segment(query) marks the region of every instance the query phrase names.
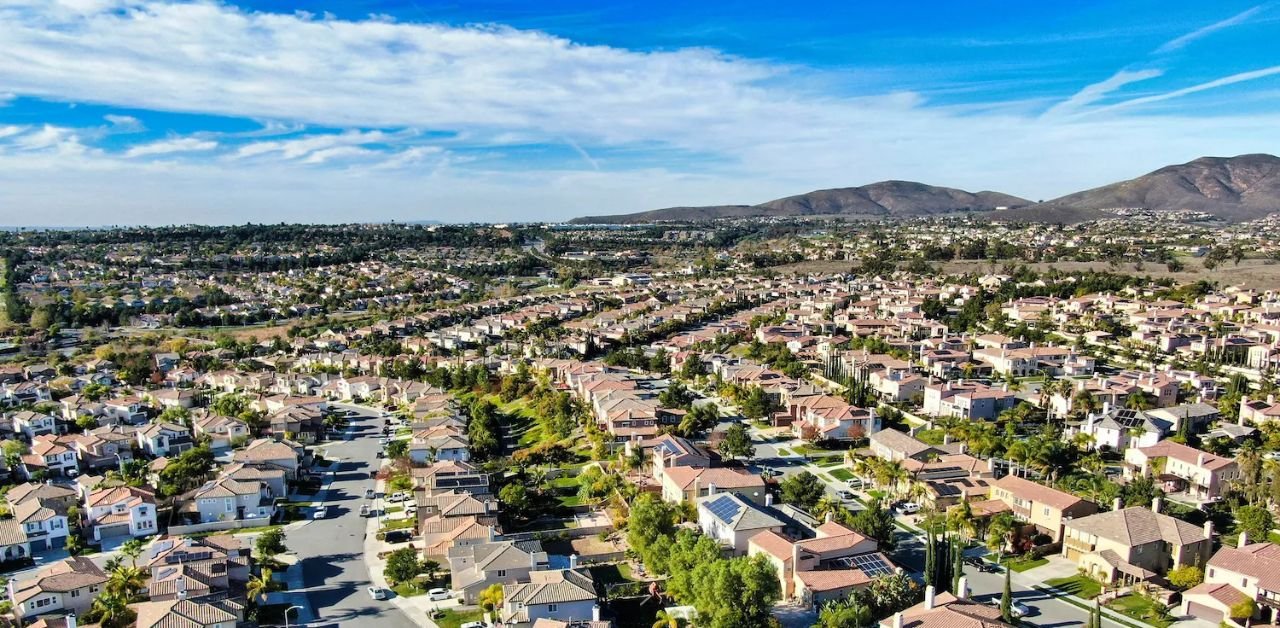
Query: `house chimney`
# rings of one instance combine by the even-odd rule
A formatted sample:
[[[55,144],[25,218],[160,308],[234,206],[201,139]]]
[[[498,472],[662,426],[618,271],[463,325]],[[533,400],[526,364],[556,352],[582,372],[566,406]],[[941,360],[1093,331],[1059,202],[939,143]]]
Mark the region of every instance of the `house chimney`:
[[[1214,527],[1213,522],[1210,520],[1205,522],[1204,527],[1204,531],[1205,535],[1208,539],[1212,540],[1214,533]]]
[[[1102,405],[1102,414],[1108,414],[1111,409],[1111,405],[1110,401],[1104,401]]]
[[[1199,452],[1197,459],[1197,466],[1203,467],[1206,462],[1207,454],[1203,452]]]
[[[76,614],[73,612],[64,617],[65,628],[77,628],[78,624]]]
[[[592,622],[599,622],[601,617],[601,612],[600,607],[597,603],[597,605],[593,605],[592,610]]]
[[[578,554],[574,553],[569,555],[569,569],[576,569],[578,565]]]
[[[925,589],[924,610],[933,610],[935,603],[935,587],[932,585],[928,585]]]
[[[1151,507],[1153,512],[1159,514],[1161,509],[1162,504],[1162,500],[1159,496],[1152,499]]]
[[[904,618],[902,612],[898,612],[893,615],[893,619],[892,624],[893,628],[903,628],[904,624]]]
[[[717,494],[716,493],[716,487],[715,483],[708,483],[708,496]]]
[[[967,599],[969,596],[969,588],[966,575],[959,578],[957,590],[955,594],[958,598]]]
[[[833,512],[829,511],[825,514],[824,521],[824,523],[831,523],[833,520]]]
[[[187,591],[185,581],[180,577],[177,583],[177,598],[180,600],[185,600],[187,597]]]
[[[1113,505],[1112,510],[1115,511],[1121,510],[1123,507],[1123,503],[1121,497],[1116,497],[1113,501]]]
[[[1242,548],[1248,545],[1248,538],[1247,531],[1241,531],[1239,535],[1238,544],[1238,548]]]

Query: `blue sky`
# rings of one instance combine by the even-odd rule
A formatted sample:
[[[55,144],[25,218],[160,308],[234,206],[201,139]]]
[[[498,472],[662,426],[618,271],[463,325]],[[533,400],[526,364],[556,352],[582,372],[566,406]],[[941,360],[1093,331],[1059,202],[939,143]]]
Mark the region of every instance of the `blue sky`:
[[[858,185],[890,178],[1048,198],[1198,157],[1280,151],[1280,2],[1016,2],[780,3],[505,1],[260,0],[241,2],[134,0],[0,0],[0,225],[76,225],[389,220],[548,220],[686,204],[749,203],[820,188]]]

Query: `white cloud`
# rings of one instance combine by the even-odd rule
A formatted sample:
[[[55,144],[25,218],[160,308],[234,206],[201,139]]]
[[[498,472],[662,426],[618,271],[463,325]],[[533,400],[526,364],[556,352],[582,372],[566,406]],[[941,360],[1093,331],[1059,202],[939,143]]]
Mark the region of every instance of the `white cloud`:
[[[103,222],[103,214],[122,222],[375,219],[518,220],[630,211],[682,204],[759,202],[816,188],[855,185],[890,178],[1048,198],[1204,155],[1268,151],[1280,144],[1280,115],[1145,116],[1134,98],[1113,114],[1096,103],[1158,70],[1125,71],[1081,90],[1053,109],[1093,115],[1037,115],[1041,108],[1014,101],[940,106],[911,91],[848,98],[813,86],[853,87],[837,75],[732,57],[702,49],[643,52],[579,44],[542,33],[492,26],[458,27],[255,13],[208,1],[0,0],[0,86],[19,95],[148,110],[228,116],[261,121],[262,131],[173,137],[105,152],[94,148],[92,129],[24,128],[0,137],[0,189],[5,189],[6,208],[28,205],[69,224]],[[527,144],[569,145],[582,158],[544,164],[517,152]]]
[[[1109,94],[1129,84],[1158,77],[1163,75],[1163,71],[1156,69],[1146,69],[1137,71],[1121,70],[1105,80],[1086,86],[1068,99],[1050,108],[1045,115],[1050,116],[1076,113],[1085,107],[1104,98]]]
[[[144,131],[145,127],[140,120],[132,116],[111,114],[104,115],[104,118],[110,125],[110,131],[114,133],[132,133]]]
[[[1208,90],[1280,74],[1280,65],[1266,68],[1238,73],[1192,86],[1159,94],[1131,99],[1095,111],[1102,112],[1158,102],[1176,98]]]
[[[1221,21],[1208,25],[1169,41],[1157,48],[1156,53],[1163,53],[1170,52],[1180,49],[1190,43],[1224,29],[1239,25],[1244,23],[1264,10],[1265,5],[1258,5]]]
[[[131,158],[179,153],[206,152],[217,149],[220,145],[216,141],[191,137],[185,137],[162,140],[133,146],[124,152],[124,157]]]

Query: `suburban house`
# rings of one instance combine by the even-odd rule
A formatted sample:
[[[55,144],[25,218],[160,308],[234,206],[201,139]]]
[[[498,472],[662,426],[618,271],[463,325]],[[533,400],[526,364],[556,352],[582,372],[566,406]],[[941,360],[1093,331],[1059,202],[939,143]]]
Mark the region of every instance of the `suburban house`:
[[[1153,446],[1171,432],[1172,423],[1140,410],[1112,406],[1105,402],[1102,413],[1089,414],[1078,428],[1079,431],[1092,437],[1091,448],[1108,447],[1116,451],[1124,451],[1129,448]]]
[[[597,603],[597,594],[594,581],[588,571],[572,569],[535,571],[529,573],[529,582],[504,586],[503,606],[501,614],[503,626],[522,627],[541,619],[566,621],[585,620],[598,620],[600,615]]]
[[[1125,452],[1125,461],[1135,467],[1137,474],[1151,477],[1162,483],[1165,493],[1184,493],[1192,499],[1207,501],[1219,499],[1229,483],[1240,478],[1239,465],[1234,458],[1214,455],[1174,441],[1165,439],[1150,447],[1132,448]]]
[[[55,434],[59,432],[57,419],[53,416],[42,413],[27,410],[14,413],[11,418],[13,432],[25,436],[27,440],[32,441],[37,435],[48,434]]]
[[[874,456],[888,461],[923,460],[949,452],[941,448],[935,447],[895,429],[887,428],[876,432],[870,436],[870,448]]]
[[[549,566],[548,556],[538,541],[519,542],[502,541],[452,547],[449,551],[448,559],[451,573],[451,590],[463,593],[463,601],[468,604],[474,604],[482,590],[493,584],[509,585],[529,581],[530,573],[537,570],[546,570]]]
[[[208,601],[183,598],[163,601],[150,601],[133,605],[137,617],[134,625],[138,628],[167,628],[181,625],[185,628],[234,628],[242,621],[244,608],[230,599]]]
[[[1157,512],[1160,500],[1156,499],[1152,508],[1129,507],[1075,519],[1066,523],[1061,555],[1079,564],[1080,569],[1108,583],[1118,579],[1128,582],[1145,581],[1165,573],[1172,568],[1184,565],[1207,563],[1212,544],[1212,522],[1207,522],[1203,528]]]
[[[153,457],[163,456],[168,457],[175,456],[196,446],[189,429],[183,426],[170,423],[153,423],[141,429],[137,433],[139,447]]]
[[[942,417],[954,417],[972,420],[994,420],[1003,412],[1014,407],[1019,402],[1016,394],[1010,391],[975,382],[945,382],[924,387],[923,412],[928,415]]]
[[[1055,543],[1062,539],[1063,527],[1066,522],[1099,512],[1097,505],[1074,495],[1045,486],[1017,476],[1008,475],[997,480],[991,489],[991,498],[1007,505],[1018,519],[1034,527],[1038,533],[1047,534]]]
[[[697,511],[698,526],[705,535],[717,541],[734,555],[742,555],[747,553],[749,540],[758,533],[766,531],[782,532],[785,523],[751,501],[733,493],[715,493],[698,499]]]
[[[1260,609],[1269,609],[1273,622],[1280,605],[1280,546],[1269,542],[1251,544],[1243,534],[1237,547],[1221,547],[1204,567],[1204,582],[1183,593],[1182,602],[1182,615],[1189,615],[1216,623],[1228,621],[1232,607],[1246,600],[1253,600]]]
[[[108,580],[107,574],[91,560],[85,557],[71,557],[43,568],[32,577],[21,581],[9,580],[7,588],[8,597],[17,616],[24,619],[50,613],[64,613],[85,614],[90,608],[93,601]]]
[[[924,601],[879,622],[879,628],[955,628],[959,627],[980,628],[1001,628],[1014,626],[1003,621],[998,607],[977,602],[968,598],[967,586],[962,576],[961,596],[950,593],[934,594],[932,585],[926,588]]]
[[[758,533],[749,540],[748,556],[764,555],[777,571],[783,600],[796,600],[807,606],[820,606],[831,600],[846,598],[851,592],[868,584],[876,576],[893,572],[892,563],[880,553],[876,542],[845,526],[834,522],[826,522],[816,528],[814,538],[795,540],[771,529]]]
[[[650,449],[650,454],[652,461],[651,468],[654,480],[662,482],[665,469],[673,467],[695,467],[704,468],[714,466],[719,462],[720,456],[714,452],[685,438],[669,434],[665,434],[654,440]]]
[[[766,505],[766,493],[764,479],[759,475],[739,470],[721,467],[675,467],[665,470],[662,481],[662,498],[671,503],[696,502],[698,498],[719,492],[730,492],[735,493],[759,505]]]
[[[247,445],[244,449],[236,450],[233,456],[233,461],[250,464],[261,463],[267,463],[285,470],[289,479],[297,479],[299,464],[299,456],[296,450],[288,444],[268,439],[257,439]]]
[[[275,514],[274,497],[267,483],[252,481],[239,481],[228,478],[220,478],[209,482],[191,492],[184,502],[180,511],[197,515],[199,523],[207,523],[219,521],[253,519],[268,520]]]
[[[192,424],[196,435],[210,438],[209,445],[211,449],[220,450],[229,448],[239,439],[247,439],[251,434],[249,426],[242,421],[217,414],[209,414],[192,419]]]
[[[21,459],[23,466],[28,470],[28,476],[37,471],[42,471],[50,476],[74,476],[80,473],[79,462],[75,450],[64,443],[60,437],[49,434],[44,434],[35,437],[31,445],[30,453],[23,455]]]
[[[93,539],[100,542],[105,539],[124,537],[140,538],[157,534],[157,520],[155,495],[150,490],[127,486],[98,489],[89,494],[85,501],[86,515]]]
[[[37,552],[64,547],[69,533],[69,527],[65,509],[55,502],[51,502],[47,505],[36,499],[28,499],[12,508],[12,520],[19,525],[32,552]]]

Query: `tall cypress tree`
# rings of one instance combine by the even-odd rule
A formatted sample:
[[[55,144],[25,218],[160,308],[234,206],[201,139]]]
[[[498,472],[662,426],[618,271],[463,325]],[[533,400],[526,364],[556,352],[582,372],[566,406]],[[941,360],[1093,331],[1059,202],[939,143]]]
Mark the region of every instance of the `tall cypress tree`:
[[[926,556],[924,572],[924,582],[925,586],[936,585],[936,545],[932,525],[927,529],[926,540]]]
[[[1012,612],[1011,572],[1007,567],[1005,570],[1005,577],[1000,605],[1000,611],[1002,620],[1008,623],[1013,623],[1014,619]]]
[[[963,552],[963,542],[957,535],[953,537],[953,546],[952,550],[953,556],[950,591],[957,596],[961,595],[960,586],[960,580],[964,575]]]

